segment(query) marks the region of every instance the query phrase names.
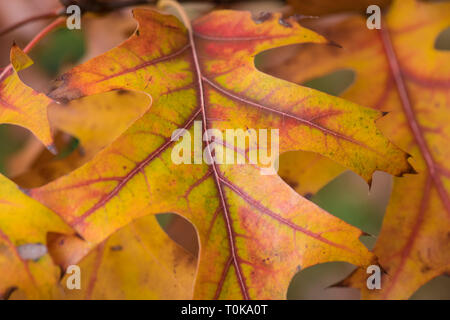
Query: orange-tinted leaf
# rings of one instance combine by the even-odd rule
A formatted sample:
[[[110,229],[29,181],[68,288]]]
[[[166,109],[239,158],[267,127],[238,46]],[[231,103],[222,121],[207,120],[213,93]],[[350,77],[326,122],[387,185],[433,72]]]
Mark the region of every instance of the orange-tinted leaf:
[[[74,100],[65,105],[53,104],[49,105],[49,116],[52,126],[71,135],[79,140],[79,147],[67,157],[55,156],[46,151],[43,152],[34,159],[28,170],[13,179],[14,181],[23,187],[28,188],[40,186],[74,170],[91,159],[95,154],[113,141],[150,108],[150,99],[144,95],[136,92],[126,91],[113,91]],[[26,162],[21,159],[30,157],[30,152],[24,152],[11,160],[17,162]],[[62,148],[57,144],[66,145],[66,141],[61,141],[63,136],[57,136],[55,144],[61,152]],[[30,144],[31,152],[35,148],[35,144]]]
[[[450,53],[434,49],[436,37],[448,26],[450,18],[450,3],[433,4],[410,0],[394,1],[381,31],[366,29],[364,18],[354,17],[326,26],[324,34],[341,44],[344,49],[314,47],[302,51],[279,68],[272,69],[273,73],[297,82],[302,82],[311,77],[316,77],[341,68],[352,68],[356,73],[355,83],[342,96],[359,103],[365,104],[377,109],[393,111],[378,122],[379,127],[393,141],[413,155],[412,163],[419,174],[395,179],[393,195],[374,251],[387,273],[383,277],[381,290],[368,290],[361,280],[367,276],[364,270],[359,270],[346,283],[362,289],[364,298],[389,298],[393,299],[408,298],[421,286],[433,278],[450,270],[449,234],[450,230],[449,163],[450,149],[448,144],[450,113],[449,79],[450,71]],[[288,69],[294,64],[302,73],[295,74]],[[307,64],[313,59],[319,59],[317,65]]]
[[[75,265],[79,263],[95,246],[95,245],[85,241],[78,234],[69,235],[58,233],[53,232],[49,232],[47,236],[47,244],[48,250],[55,264],[59,266],[62,270],[66,270],[71,265]]]
[[[56,287],[60,277],[60,270],[52,261],[47,251],[46,242],[47,232],[73,233],[70,228],[55,214],[34,200],[25,195],[17,186],[0,174],[0,298],[7,298],[9,294],[16,289],[24,293],[28,299],[47,299],[51,297]]]
[[[13,181],[23,188],[31,188],[41,186],[75,169],[88,161],[83,150],[73,138],[73,137],[59,131],[54,137],[54,144],[57,150],[59,150],[59,154],[55,155],[43,148],[41,144],[35,139],[31,139],[21,151],[8,158],[6,171]]]
[[[41,142],[33,136],[28,139],[23,147],[17,152],[10,156],[5,159],[5,173],[10,177],[16,177],[22,174],[30,168],[35,160],[42,154],[43,150],[45,150]],[[58,138],[54,140],[54,144],[58,151]]]
[[[450,226],[447,207],[445,208],[431,178],[425,172],[414,176],[408,175],[402,178],[395,178],[393,192],[378,240],[373,252],[379,257],[379,262],[387,273],[382,276],[381,284],[382,290],[368,290],[364,283],[368,276],[365,270],[358,269],[351,277],[342,282],[342,285],[352,286],[361,289],[362,297],[366,299],[405,299],[409,297],[420,287],[435,277],[449,272],[450,250]]]
[[[32,60],[17,46],[12,45],[10,57],[13,68],[8,72],[7,68],[0,76],[0,123],[7,123],[22,126],[28,129],[48,148],[53,151],[52,144],[53,140],[47,115],[47,108],[52,100],[43,94],[37,92],[23,83],[18,76],[17,72],[28,67],[32,64]]]
[[[278,173],[282,179],[301,195],[302,195],[308,198],[314,194],[334,178],[344,171],[343,167],[329,159],[315,153],[299,151],[286,152],[280,156],[280,168]]]
[[[142,215],[169,212],[178,213],[192,222],[196,228],[200,239],[199,269],[196,280],[194,298],[285,298],[287,286],[297,269],[328,261],[343,260],[359,265],[369,264],[373,257],[358,240],[361,231],[330,215],[294,192],[277,175],[261,175],[259,164],[175,164],[170,157],[176,143],[170,138],[176,129],[184,128],[194,137],[194,120],[199,120],[204,129],[280,129],[280,152],[291,150],[313,151],[329,157],[354,170],[368,180],[376,169],[399,175],[409,171],[406,155],[382,136],[374,124],[380,113],[316,91],[273,78],[257,71],[253,64],[253,57],[260,51],[288,44],[308,42],[327,43],[324,38],[298,25],[294,19],[283,20],[280,15],[266,15],[252,19],[250,12],[216,11],[194,22],[193,35],[173,16],[164,15],[151,10],[138,9],[133,12],[140,25],[135,34],[122,45],[74,69],[62,77],[63,83],[51,96],[61,99],[69,99],[116,89],[138,90],[150,94],[153,102],[149,111],[121,136],[92,160],[74,172],[43,187],[31,190],[32,195],[56,211],[88,241],[98,244],[116,230]],[[248,151],[230,148],[234,155],[243,158],[248,157]],[[211,141],[206,141],[205,152],[211,157]]]
[[[150,98],[136,92],[126,91],[114,91],[101,94],[95,95],[72,101],[66,105],[54,104],[50,105],[49,115],[51,123],[58,129],[71,135],[79,139],[86,158],[90,159],[100,150],[112,142],[138,119],[149,109],[151,102]]]
[[[336,71],[350,69],[356,73],[354,82],[340,96],[349,100],[384,111],[390,111],[396,104],[398,97],[393,81],[388,72],[381,72],[381,70],[388,70],[387,58],[383,54],[383,46],[380,40],[378,31],[368,29],[364,18],[357,15],[339,17],[331,16],[327,18],[317,20],[309,23],[311,27],[342,46],[342,48],[331,46],[326,47],[313,44],[306,44],[301,47],[288,59],[279,65],[275,65],[264,70],[272,75],[300,84]],[[267,59],[271,59],[270,55]]]
[[[168,237],[158,224],[154,216],[147,216],[135,221],[117,232],[92,250],[89,245],[78,238],[71,238],[65,237],[64,241],[71,241],[72,245],[65,243],[61,245],[65,253],[81,251],[88,249],[92,251],[79,263],[77,259],[70,261],[79,265],[81,273],[81,290],[66,289],[63,295],[57,298],[72,299],[192,299],[193,284],[196,267],[196,258],[177,245]],[[65,289],[69,274],[62,279],[62,284]]]

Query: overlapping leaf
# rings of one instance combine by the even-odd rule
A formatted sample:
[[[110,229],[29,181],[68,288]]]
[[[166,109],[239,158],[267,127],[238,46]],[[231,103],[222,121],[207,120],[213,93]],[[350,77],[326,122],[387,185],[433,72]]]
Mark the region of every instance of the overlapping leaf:
[[[123,91],[113,91],[107,93],[89,96],[78,100],[74,100],[67,104],[58,104],[54,103],[49,106],[49,116],[52,126],[77,138],[79,142],[79,148],[66,157],[59,155],[55,156],[46,151],[40,153],[24,173],[14,178],[15,182],[21,186],[27,188],[40,186],[61,176],[79,167],[88,161],[99,151],[112,142],[149,109],[151,100],[137,92]],[[29,162],[30,152],[26,151],[16,157],[11,161],[20,162]],[[58,135],[55,140],[55,144],[61,152],[67,143]],[[34,149],[35,147],[32,143],[29,148]]]
[[[420,174],[395,179],[394,189],[380,235],[374,250],[387,274],[383,275],[382,290],[369,291],[363,284],[364,271],[358,271],[345,283],[361,288],[365,298],[407,298],[429,280],[450,270],[450,228],[449,173],[448,158],[450,151],[448,145],[450,113],[449,77],[450,71],[450,52],[435,49],[435,42],[438,35],[450,25],[450,3],[431,4],[410,0],[394,2],[380,31],[365,29],[365,20],[360,17],[353,17],[326,25],[322,32],[342,45],[345,49],[312,47],[302,51],[283,65],[273,69],[272,73],[296,82],[300,82],[344,68],[352,68],[356,73],[356,81],[342,96],[350,100],[382,110],[393,112],[377,122],[383,132],[395,142],[413,155],[413,166]],[[300,72],[292,70],[293,64]],[[313,59],[319,63],[310,64]]]
[[[46,246],[46,241],[47,232],[56,232],[70,234],[74,232],[57,215],[34,200],[25,195],[17,186],[0,174],[0,298],[7,298],[13,291],[17,290],[23,294],[26,299],[47,299],[55,294],[60,276],[60,270],[52,261]]]
[[[116,230],[142,215],[173,211],[190,220],[196,227],[200,240],[200,253],[194,298],[284,298],[289,281],[298,269],[326,261],[343,260],[359,265],[367,265],[373,257],[358,240],[361,231],[328,214],[293,191],[276,175],[260,175],[260,164],[175,164],[170,157],[176,143],[171,137],[174,130],[184,128],[194,136],[194,121],[199,120],[204,129],[280,129],[280,151],[297,150],[313,151],[329,157],[369,179],[375,169],[400,175],[410,170],[405,154],[384,138],[374,124],[380,113],[328,95],[274,78],[254,69],[253,58],[258,52],[282,45],[307,42],[327,43],[324,38],[298,25],[294,19],[283,20],[279,15],[266,14],[256,19],[246,12],[217,11],[195,21],[192,34],[173,16],[164,15],[151,10],[138,9],[133,12],[140,25],[135,34],[120,46],[74,69],[62,77],[63,84],[51,95],[57,99],[70,99],[117,89],[137,90],[150,94],[153,102],[149,111],[120,137],[88,163],[72,173],[40,188],[31,190],[33,196],[57,212],[88,241],[98,244]],[[215,140],[215,146],[206,138],[205,154],[210,158],[218,156],[216,145],[230,146],[230,141]],[[232,148],[236,157],[247,158],[249,151]]]
[[[118,231],[102,243],[98,247],[75,236],[56,233],[57,229],[51,231],[47,237],[47,246],[53,261],[65,271],[69,265],[79,265],[81,273],[81,290],[67,289],[66,282],[70,275],[66,275],[61,281],[60,287],[54,280],[52,292],[42,298],[67,299],[192,299],[193,279],[196,268],[196,259],[173,242],[161,229],[153,216],[142,218]],[[113,91],[76,100],[64,105],[51,104],[49,108],[50,121],[54,127],[71,134],[80,140],[81,150],[77,150],[67,158],[60,159],[46,151],[37,158],[29,171],[15,179],[23,185],[41,185],[76,168],[114,140],[149,108],[151,100],[136,92],[122,91]]]
[[[47,108],[52,100],[43,94],[37,92],[23,83],[18,76],[17,72],[30,66],[33,62],[17,45],[12,45],[10,57],[13,69],[5,68],[0,77],[0,123],[7,123],[22,126],[28,129],[48,148],[53,151],[52,144],[53,140],[47,115]]]
[[[16,298],[41,299],[191,299],[196,265],[195,257],[174,243],[159,226],[154,216],[146,216],[128,225],[97,246],[83,240],[54,213],[26,195],[13,183],[0,175],[0,191],[3,197],[0,201],[0,299]],[[81,289],[67,288],[69,273],[59,282],[61,273],[74,263],[80,267]]]
[[[324,157],[319,154],[315,153],[300,151],[293,151],[280,155],[280,168],[278,173],[281,178],[300,194],[308,198],[312,196],[334,178],[344,171],[343,167],[330,159]]]
[[[63,299],[192,299],[193,284],[196,267],[196,258],[173,242],[159,226],[154,216],[146,216],[135,221],[117,232],[93,249],[89,245],[78,238],[62,237],[54,242],[54,246],[49,249],[58,255],[58,261],[67,264],[68,260],[79,265],[81,272],[81,290],[66,289],[63,294],[53,297]],[[91,252],[83,260],[78,261],[80,256],[74,258],[73,253],[82,253],[87,250]],[[69,274],[62,279],[63,288],[67,288],[64,284],[69,280]]]

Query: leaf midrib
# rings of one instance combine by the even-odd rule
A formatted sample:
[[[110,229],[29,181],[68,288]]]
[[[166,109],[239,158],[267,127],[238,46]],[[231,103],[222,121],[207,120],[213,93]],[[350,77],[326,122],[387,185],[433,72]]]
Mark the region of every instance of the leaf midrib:
[[[228,239],[232,260],[243,298],[247,300],[250,298],[241,267],[238,261],[238,255],[235,244],[235,232],[233,228],[231,216],[228,211],[229,206],[228,206],[226,198],[222,188],[222,183],[220,179],[219,169],[216,165],[215,161],[212,161],[211,168],[212,166],[216,186],[218,190],[225,220]],[[188,27],[188,32],[194,63],[198,85],[201,112],[203,125],[204,135],[206,135],[206,146],[210,159],[213,159],[208,134],[208,122],[206,116],[206,110],[203,83],[203,78],[197,54],[192,27]],[[226,277],[228,270],[224,271],[221,277]],[[223,283],[225,278],[221,278],[219,283]],[[230,265],[228,262],[228,268],[229,270]],[[216,295],[221,293],[219,290]]]
[[[170,55],[164,56],[115,74],[99,81],[106,80],[115,76],[119,76],[164,61],[171,59],[180,55],[191,46],[199,92],[198,97],[200,107],[193,112],[187,121],[183,126],[184,129],[188,128],[201,112],[204,132],[207,136],[208,122],[206,116],[206,108],[204,92],[204,81],[220,92],[231,98],[237,99],[242,102],[259,108],[260,109],[276,113],[297,120],[304,124],[347,141],[357,144],[369,149],[371,148],[361,143],[350,138],[325,128],[315,123],[288,113],[268,107],[262,105],[236,96],[217,85],[202,75],[199,60],[197,54],[193,33],[189,31],[189,43]],[[232,191],[237,192],[237,187],[232,184],[235,188],[230,188],[231,182],[227,185],[214,161],[211,166],[214,176],[214,180],[218,191],[227,229],[227,234],[231,253],[230,257],[231,263],[227,263],[225,267],[217,288],[216,297],[219,296],[221,288],[231,264],[233,264],[242,294],[245,299],[250,299],[245,280],[239,261],[239,257],[235,243],[235,233],[232,223],[232,218],[228,210],[229,206],[224,191],[224,186],[228,186]],[[82,222],[89,216],[104,205],[120,192],[127,183],[156,157],[169,148],[177,139],[166,139],[163,144],[135,166],[118,184],[114,189],[103,197],[93,206],[72,222],[71,227]],[[345,246],[341,247],[337,244],[330,242],[326,239],[321,237],[319,239],[307,231],[306,234],[316,239],[335,246],[348,250]],[[211,149],[208,136],[206,142],[206,147],[211,158]],[[286,221],[281,221],[288,225],[292,224]],[[254,201],[250,201],[249,204],[254,205]],[[178,135],[182,135],[182,130],[180,130]],[[293,229],[304,232],[306,230],[297,230],[298,228]]]

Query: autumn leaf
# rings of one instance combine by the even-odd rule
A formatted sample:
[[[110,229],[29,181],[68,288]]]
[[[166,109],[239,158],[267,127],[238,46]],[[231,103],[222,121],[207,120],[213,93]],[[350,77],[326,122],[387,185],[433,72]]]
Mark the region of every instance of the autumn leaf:
[[[279,176],[297,192],[308,199],[334,178],[344,171],[343,167],[335,162],[316,153],[300,151],[293,151],[285,153],[280,156],[280,168],[278,172]]]
[[[19,291],[29,299],[49,299],[55,292],[60,276],[60,269],[53,263],[46,246],[46,240],[47,232],[56,232],[68,234],[74,233],[57,215],[34,200],[25,195],[17,186],[0,174],[0,298],[7,298],[14,291]]]
[[[57,99],[69,99],[121,89],[145,92],[152,97],[152,105],[149,111],[122,135],[81,168],[47,185],[29,191],[32,196],[54,210],[90,243],[100,243],[117,230],[140,216],[165,212],[177,213],[192,222],[200,239],[200,254],[194,294],[194,298],[250,299],[285,298],[287,285],[297,270],[319,263],[338,260],[360,265],[368,265],[374,258],[359,241],[361,231],[332,216],[297,194],[276,175],[260,175],[261,160],[255,164],[175,164],[171,157],[177,138],[186,139],[175,129],[184,129],[194,137],[197,121],[204,129],[280,129],[280,152],[302,150],[320,153],[355,171],[368,180],[376,169],[400,175],[410,170],[405,154],[383,137],[374,122],[382,113],[319,92],[271,77],[256,70],[252,58],[259,52],[283,45],[308,42],[327,43],[324,38],[301,26],[292,18],[283,20],[279,14],[266,14],[253,19],[249,12],[217,11],[195,21],[192,29],[187,29],[175,17],[144,9],[135,9],[134,14],[140,26],[131,38],[118,47],[75,68],[63,76],[61,86],[50,95]],[[228,147],[231,141],[215,140],[214,148],[207,138],[205,152],[207,160],[217,156],[218,145],[224,146],[241,159],[249,156],[248,151]]]
[[[64,293],[53,297],[59,299],[192,299],[193,284],[196,267],[196,258],[187,252],[172,241],[159,226],[154,216],[146,216],[135,221],[115,233],[95,248],[93,248],[87,243],[76,237],[68,237],[60,238],[54,245],[62,248],[50,248],[55,254],[59,250],[61,254],[66,255],[62,260],[66,263],[72,259],[68,254],[82,250],[91,251],[81,262],[77,258],[70,263],[80,266],[81,274],[80,290],[67,289],[66,283],[70,280],[71,274],[67,274],[61,281]],[[71,244],[61,243],[61,240],[72,242]]]
[[[348,99],[377,109],[393,112],[378,121],[378,125],[387,136],[413,156],[411,162],[419,174],[395,178],[393,192],[374,252],[387,273],[383,275],[381,290],[368,290],[361,281],[366,275],[364,270],[359,270],[350,278],[342,283],[361,288],[364,298],[401,299],[407,298],[428,281],[450,271],[450,233],[449,168],[447,159],[450,151],[448,146],[449,96],[450,53],[435,48],[435,41],[439,34],[450,25],[450,3],[430,3],[408,0],[394,2],[379,31],[366,29],[364,18],[356,16],[324,24],[320,31],[328,37],[342,45],[344,49],[311,47],[301,51],[282,65],[272,69],[270,73],[299,83],[341,69],[351,69],[356,73],[355,82],[341,95]],[[300,72],[293,72],[291,68],[294,64]],[[319,63],[310,64],[313,59]]]
[[[97,153],[112,142],[149,109],[151,102],[149,98],[136,92],[126,91],[114,91],[105,93],[86,97],[72,101],[66,104],[58,104],[54,103],[49,106],[49,116],[52,127],[77,138],[79,142],[78,148],[66,157],[59,155],[53,155],[47,151],[38,153],[32,163],[27,165],[28,169],[12,179],[25,189],[43,185],[74,170],[91,159]],[[26,151],[10,160],[17,162],[27,162],[31,155]],[[61,153],[67,143],[59,134],[54,141]],[[30,144],[31,149],[35,148],[35,144]]]
[[[81,99],[72,101],[67,105],[51,104],[49,114],[51,123],[57,128],[78,138],[83,147],[83,151],[90,158],[96,153],[113,141],[148,110],[151,103],[150,99],[143,98],[140,94],[134,92],[120,91],[115,91],[87,97]]]
[[[30,66],[33,62],[17,45],[13,45],[10,53],[10,57],[12,68],[5,68],[0,75],[0,123],[7,123],[21,126],[26,128],[32,132],[50,151],[55,152],[53,145],[53,141],[47,114],[47,108],[52,100],[43,94],[37,92],[23,83],[18,76],[17,72]]]

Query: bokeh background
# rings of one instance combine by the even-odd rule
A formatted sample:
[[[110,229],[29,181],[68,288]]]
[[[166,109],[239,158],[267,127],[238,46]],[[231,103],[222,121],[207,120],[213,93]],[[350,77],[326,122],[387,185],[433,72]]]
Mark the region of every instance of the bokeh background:
[[[106,51],[117,45],[131,35],[135,28],[135,23],[130,14],[130,9],[123,9],[117,12],[102,16],[87,15],[83,18],[81,30],[71,31],[65,28],[56,29],[29,53],[35,62],[33,66],[21,72],[20,76],[25,83],[42,92],[48,92],[53,84],[52,79],[71,67]],[[389,175],[379,172],[375,174],[371,189],[357,174],[347,171],[330,182],[316,194],[311,196],[311,200],[329,212],[372,235],[361,239],[370,249],[374,244],[381,227],[386,206],[391,192],[392,180]],[[337,262],[318,265],[301,271],[294,277],[288,291],[288,299],[359,299],[358,290],[343,288],[328,288],[341,280],[355,268],[350,264]],[[18,154],[26,148],[37,143],[33,136],[23,128],[2,124],[0,128],[0,172],[12,179],[24,170],[24,163],[17,163]],[[53,10],[59,6],[58,0],[20,0],[8,1],[2,0],[0,4],[0,30],[28,17]],[[284,1],[224,1],[219,5],[206,1],[182,3],[192,19],[218,6],[236,9],[250,10],[256,13],[263,11],[276,11],[289,12],[289,6]],[[14,40],[22,49],[50,20],[44,20],[31,23],[0,37],[0,66],[6,66],[9,61],[9,50]],[[179,218],[175,219],[173,214],[162,214],[158,218],[161,225],[174,239],[189,250],[195,253],[198,247],[192,225]],[[337,70],[332,73],[319,78],[308,80],[304,85],[338,96],[353,83],[354,75],[351,70]],[[450,299],[450,277],[442,276],[431,281],[416,292],[411,299]],[[320,1],[303,1],[304,14],[318,14],[314,11],[320,10],[321,16],[335,12],[333,7],[326,8],[320,7]],[[256,58],[256,66],[262,70],[274,63],[262,54]],[[450,50],[450,29],[440,37],[438,46]],[[78,147],[76,139],[69,139],[64,157]],[[351,9],[361,10],[364,6],[356,6]],[[386,3],[390,1],[374,1],[369,3]],[[286,58],[283,54],[278,59]]]

